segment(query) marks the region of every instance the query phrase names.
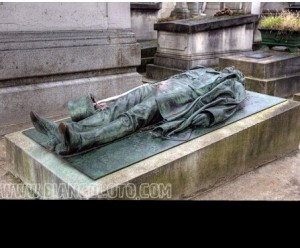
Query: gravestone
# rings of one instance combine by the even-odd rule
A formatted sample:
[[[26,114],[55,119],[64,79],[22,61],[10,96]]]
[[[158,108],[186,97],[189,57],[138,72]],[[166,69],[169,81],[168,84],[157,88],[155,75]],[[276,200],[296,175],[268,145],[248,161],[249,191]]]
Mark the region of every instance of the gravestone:
[[[235,120],[229,120],[212,130],[199,129],[203,134],[188,141],[174,145],[174,141],[152,139],[148,133],[138,133],[107,145],[119,147],[113,152],[105,147],[100,148],[97,163],[91,163],[90,157],[96,157],[90,153],[83,154],[85,160],[73,163],[50,152],[21,132],[12,133],[5,137],[9,170],[42,198],[67,199],[71,198],[90,199],[98,198],[119,199],[185,199],[196,193],[212,188],[278,158],[298,149],[300,137],[300,103],[279,98],[264,95],[252,92],[247,92],[245,107],[234,115]],[[130,140],[139,139],[139,136],[145,137],[138,142],[130,142]],[[124,189],[130,190],[131,194],[124,194]],[[150,190],[153,186],[155,191]],[[153,151],[159,149],[158,153]]]
[[[244,73],[246,80],[246,89],[249,90],[265,94],[282,97],[291,97],[295,93],[300,91],[300,55],[283,52],[269,51],[267,52],[258,50],[250,53],[243,53],[219,58],[219,68],[221,69],[229,66],[233,66]]]
[[[254,23],[257,19],[257,15],[242,15],[240,16],[204,17],[197,19],[180,20],[154,24],[154,29],[158,31],[158,47],[154,59],[154,64],[148,64],[146,72],[148,78],[152,78],[158,80],[163,79],[184,70],[189,69],[197,65],[210,66],[216,66],[218,63],[218,57],[246,51],[252,51],[252,47]]]

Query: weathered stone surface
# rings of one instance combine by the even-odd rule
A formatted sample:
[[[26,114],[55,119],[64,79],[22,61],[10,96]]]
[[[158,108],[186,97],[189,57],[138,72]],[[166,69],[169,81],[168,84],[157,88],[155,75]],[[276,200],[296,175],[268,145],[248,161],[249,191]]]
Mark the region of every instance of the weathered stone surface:
[[[207,192],[202,192],[188,199],[191,200],[200,200],[211,201],[215,200],[230,201],[242,201],[246,200],[251,201],[299,201],[300,199],[300,157],[300,150],[299,150],[274,161],[268,164],[239,177],[221,186]]]
[[[32,109],[48,117],[57,117],[66,114],[66,101],[80,97],[90,92],[103,98],[122,93],[141,84],[141,76],[136,73],[136,67],[140,65],[141,59],[140,47],[136,40],[135,34],[130,30],[130,2],[126,3],[31,3],[8,3],[0,4],[0,124],[0,135],[28,125],[29,121],[28,114]]]
[[[165,190],[162,195],[158,193],[153,198],[158,199],[171,197],[175,199],[182,199],[220,184],[266,163],[298,149],[300,137],[300,102],[286,101],[263,111],[219,129],[201,137],[185,143],[95,181],[90,179],[79,172],[54,155],[48,152],[20,132],[7,135],[6,139],[7,157],[10,164],[9,169],[14,175],[20,178],[27,185],[39,185],[41,188],[32,188],[44,198],[60,198],[69,197],[90,199],[91,198],[103,198],[107,197],[111,199],[122,198],[138,199],[143,198],[147,199],[152,197],[144,192],[147,186],[160,184],[164,186],[171,185],[171,188]],[[130,197],[121,190],[129,186],[133,192]],[[56,189],[61,186],[60,190]]]
[[[257,92],[274,96],[284,97],[287,98],[293,96],[294,93],[300,91],[300,72],[299,74],[286,76],[282,77],[266,79],[263,79],[251,77],[245,77],[246,81],[246,89],[248,90]]]
[[[163,28],[158,28],[158,47],[154,59],[154,65],[184,70],[186,70],[198,65],[201,65],[209,67],[218,65],[219,57],[240,53],[241,52],[252,51],[252,47],[254,23],[256,16],[247,15],[240,17],[242,21],[238,24],[236,17],[233,17],[233,19],[220,17],[206,18],[198,20],[182,20],[157,24]]]
[[[34,111],[48,117],[53,117],[62,115],[67,113],[67,101],[79,98],[89,93],[92,93],[101,99],[120,94],[133,88],[141,84],[141,76],[135,72],[130,72],[120,74],[83,78],[46,83],[12,87],[0,88],[0,135],[16,130],[20,124],[25,125],[30,122],[29,115],[30,111]]]
[[[293,100],[295,101],[299,101],[300,103],[300,93],[297,93],[293,95]]]
[[[152,79],[158,80],[162,80],[179,73],[183,72],[183,70],[179,70],[179,69],[160,66],[153,64],[147,64],[146,67],[146,77]]]
[[[102,5],[104,4],[106,6],[107,12],[104,12],[108,18],[108,29],[131,29],[130,7],[130,2],[105,2],[101,3],[96,3]]]
[[[249,28],[247,25],[243,25],[226,28],[205,31],[194,34],[190,34],[172,33],[168,32],[160,31],[158,35],[158,53],[167,54],[186,56],[195,56],[211,54],[216,53],[218,57],[223,53],[229,53],[241,51],[250,51],[252,48],[252,43],[251,36],[253,39],[253,33],[252,24],[249,24]]]
[[[270,95],[282,97],[290,97],[296,92],[300,92],[300,55],[297,55],[284,52],[267,51],[272,56],[261,58],[253,58],[249,57],[245,54],[239,54],[219,58],[219,68],[222,69],[229,66],[233,66],[242,72],[246,77],[246,88],[249,90]],[[256,51],[257,54],[264,53],[260,51]]]
[[[0,6],[0,31],[28,31],[39,30],[76,29],[90,29],[101,28],[105,29],[108,28],[107,23],[106,8],[105,4],[89,3],[12,3],[2,3]]]
[[[240,54],[223,57],[219,57],[219,67],[222,68],[229,66],[234,66],[243,72],[245,76],[249,76],[263,79],[280,77],[287,76],[291,74],[300,73],[300,55],[294,55],[289,53],[283,52],[268,51],[272,56],[264,58],[258,59],[248,57],[244,54]]]
[[[198,20],[179,20],[167,22],[157,23],[154,25],[154,29],[158,31],[163,31],[175,33],[186,33],[190,34],[208,30],[219,29],[242,25],[256,22],[258,19],[258,15],[244,15],[242,16],[237,16],[235,17],[229,16],[209,17],[205,17]]]
[[[218,55],[219,56],[224,56],[231,55],[237,53],[236,51],[228,51],[230,52],[211,53],[199,54],[195,54],[190,56],[178,55],[167,54],[157,53],[156,54],[154,58],[154,64],[158,66],[166,66],[170,68],[171,69],[176,69],[187,70],[198,65],[201,65],[207,67],[213,67],[218,65],[219,61]]]
[[[159,2],[155,3],[145,2],[146,3],[139,2],[141,3],[130,3],[131,11],[131,26],[133,31],[136,35],[138,41],[143,41],[157,39],[157,31],[154,30],[154,24],[157,20],[158,12],[161,8],[163,3]]]
[[[130,28],[130,3],[128,2],[115,3],[111,2],[107,3],[45,3],[9,3],[5,2],[0,4],[0,31],[42,31],[65,30],[82,30],[105,29],[117,29]]]
[[[91,71],[95,70],[136,66],[140,64],[140,46],[136,42],[134,33],[126,31],[112,31],[95,30],[91,31],[75,31],[45,32],[15,33],[4,33],[0,34],[3,42],[0,45],[0,80],[18,78],[80,72]]]

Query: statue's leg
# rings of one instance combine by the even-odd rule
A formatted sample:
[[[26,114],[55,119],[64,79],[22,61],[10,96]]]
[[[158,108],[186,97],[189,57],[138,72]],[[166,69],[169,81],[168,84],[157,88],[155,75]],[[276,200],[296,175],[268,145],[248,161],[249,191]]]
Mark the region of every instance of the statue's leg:
[[[58,124],[54,122],[48,120],[39,116],[35,113],[34,112],[30,112],[30,117],[33,124],[37,131],[44,134],[48,136],[49,140],[49,141],[46,145],[49,150],[54,150],[56,145],[62,142],[62,138],[61,135],[58,130]]]
[[[77,132],[69,128],[69,124],[61,123],[59,127],[61,132],[63,133],[64,141],[65,141],[66,151],[60,153],[61,155],[65,155],[74,153],[78,152],[95,147],[115,140],[121,138],[134,132],[139,128],[146,126],[150,124],[155,120],[157,121],[163,119],[160,116],[155,99],[155,95],[151,95],[139,104],[130,109],[111,122],[107,124],[89,131],[81,132]]]
[[[119,116],[133,108],[140,103],[150,95],[153,95],[155,87],[152,83],[151,85],[146,85],[129,92],[121,96],[115,100],[105,109],[85,119],[78,122],[73,122],[68,125],[69,129],[73,131],[80,132],[90,131],[93,129],[98,128],[107,124],[118,118]]]

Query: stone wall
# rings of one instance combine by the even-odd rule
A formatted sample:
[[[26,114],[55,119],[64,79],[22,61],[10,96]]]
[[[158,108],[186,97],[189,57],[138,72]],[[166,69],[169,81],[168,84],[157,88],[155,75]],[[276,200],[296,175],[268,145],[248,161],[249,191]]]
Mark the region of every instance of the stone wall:
[[[154,28],[154,24],[157,22],[158,18],[162,18],[169,17],[171,12],[175,6],[175,2],[161,2],[145,3],[141,2],[139,3],[131,3],[131,23],[133,32],[135,33],[138,41],[141,41],[157,39],[157,32]]]
[[[0,31],[40,31],[63,30],[84,30],[101,29],[124,28],[130,28],[130,12],[121,10],[128,9],[129,3],[48,3],[2,3],[0,6]]]
[[[46,117],[55,117],[67,113],[67,101],[78,98],[89,93],[93,93],[99,98],[106,98],[123,92],[141,84],[141,77],[136,71],[136,66],[140,65],[140,47],[136,40],[135,34],[131,31],[130,14],[130,3],[1,3],[0,9],[0,135],[17,130],[30,124],[29,113],[32,110]]]

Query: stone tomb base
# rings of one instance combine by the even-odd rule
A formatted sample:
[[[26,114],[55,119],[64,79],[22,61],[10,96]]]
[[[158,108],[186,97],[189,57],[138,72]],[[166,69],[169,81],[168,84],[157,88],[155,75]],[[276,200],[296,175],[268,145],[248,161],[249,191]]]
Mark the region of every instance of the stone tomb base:
[[[47,151],[35,142],[20,132],[13,133],[6,136],[7,158],[10,164],[9,170],[42,198],[78,198],[89,199],[93,198],[110,199],[128,198],[133,199],[183,199],[221,184],[291,152],[298,149],[300,137],[300,103],[292,101],[285,101],[262,111],[175,147],[96,180],[92,180],[68,164],[57,156]]]
[[[222,57],[219,60],[219,66],[220,70],[229,66],[233,66],[242,72],[246,77],[246,89],[252,91],[279,97],[291,97],[295,93],[300,91],[300,56],[283,52],[267,51],[269,52],[256,51],[252,53],[253,57],[248,57],[247,54],[241,54]]]
[[[178,73],[177,70],[187,70],[199,65],[209,67],[218,65],[219,57],[240,53],[241,52],[252,51],[252,45],[254,24],[258,17],[254,15],[237,16],[205,17],[198,20],[194,19],[188,20],[180,20],[156,23],[153,28],[158,31],[158,44],[157,51],[154,57],[154,63],[146,66],[146,76],[156,80],[160,80]]]

